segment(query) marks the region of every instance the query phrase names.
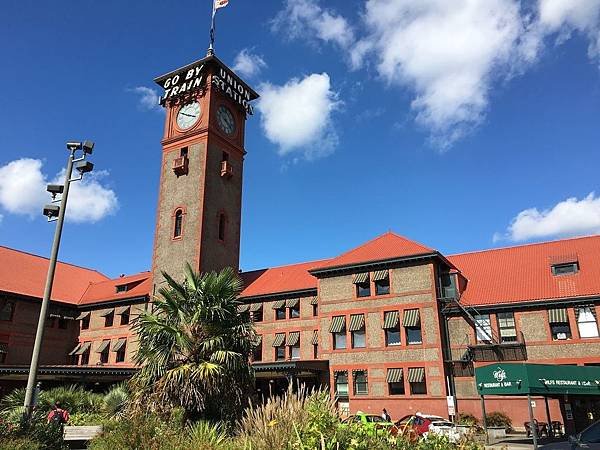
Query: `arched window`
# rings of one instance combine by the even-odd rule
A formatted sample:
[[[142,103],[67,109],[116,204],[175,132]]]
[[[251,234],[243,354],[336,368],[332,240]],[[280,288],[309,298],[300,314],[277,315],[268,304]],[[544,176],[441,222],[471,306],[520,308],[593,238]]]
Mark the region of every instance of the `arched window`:
[[[174,227],[173,238],[177,238],[182,236],[182,231],[183,211],[180,209],[176,211],[175,216]]]
[[[224,213],[220,213],[219,216],[218,234],[219,240],[224,241],[225,237],[226,217]]]

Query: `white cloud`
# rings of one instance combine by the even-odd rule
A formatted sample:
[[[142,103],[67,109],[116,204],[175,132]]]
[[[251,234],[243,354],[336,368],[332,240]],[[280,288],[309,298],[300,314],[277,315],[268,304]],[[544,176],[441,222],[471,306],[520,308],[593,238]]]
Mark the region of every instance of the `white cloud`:
[[[267,65],[263,58],[260,55],[254,54],[249,50],[245,48],[240,51],[234,60],[233,70],[243,76],[250,78],[257,76]]]
[[[292,79],[282,86],[278,86],[267,83],[260,85],[261,97],[257,105],[257,109],[261,114],[261,125],[268,139],[279,146],[279,153],[284,156],[294,152],[300,152],[309,160],[325,156],[333,152],[338,143],[338,137],[332,125],[332,113],[340,104],[336,94],[331,88],[330,79],[327,73],[312,74],[301,79]]]
[[[0,168],[0,206],[8,213],[32,217],[41,217],[42,207],[50,201],[50,197],[46,190],[47,184],[64,184],[64,169],[49,182],[42,170],[42,161],[37,159],[23,158],[8,163]],[[115,212],[118,207],[118,202],[115,192],[101,184],[100,180],[108,174],[104,171],[88,173],[82,181],[72,183],[68,201],[66,219],[72,222],[96,222]]]
[[[138,86],[127,90],[138,95],[139,97],[138,102],[138,106],[143,110],[152,111],[150,110],[163,111],[159,104],[160,95],[153,89],[146,87],[142,86]]]
[[[317,0],[287,0],[284,8],[276,17],[273,22],[273,30],[285,33],[290,39],[303,38],[313,39],[315,38],[325,42],[336,44],[343,48],[349,47],[354,41],[354,33],[350,25],[347,20],[331,11],[322,8]]]
[[[483,120],[488,104],[491,83],[498,74],[507,73],[512,63],[519,55],[519,45],[524,26],[520,13],[519,4],[516,0],[425,0],[417,2],[410,0],[367,0],[364,20],[369,34],[352,51],[351,61],[358,68],[368,56],[374,58],[378,72],[388,83],[413,88],[416,94],[411,106],[417,114],[417,121],[431,131],[432,136],[441,147],[447,147]]]
[[[600,233],[600,199],[592,192],[586,197],[579,200],[575,197],[567,199],[546,210],[540,211],[536,208],[532,208],[521,211],[512,221],[504,235],[498,233],[494,234],[494,241],[505,239],[516,241],[523,241],[536,238],[559,237]]]

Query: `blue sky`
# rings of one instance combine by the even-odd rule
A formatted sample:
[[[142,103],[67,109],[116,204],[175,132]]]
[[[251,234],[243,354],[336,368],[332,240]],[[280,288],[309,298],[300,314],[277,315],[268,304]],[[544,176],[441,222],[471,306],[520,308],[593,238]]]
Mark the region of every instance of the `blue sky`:
[[[333,1],[299,0],[259,2],[232,0],[218,12],[216,54],[232,67],[243,50],[251,62],[239,70],[263,97],[247,125],[243,204],[241,267],[245,270],[333,256],[391,229],[446,254],[600,231],[600,178],[600,1],[567,2],[496,0],[485,2],[431,0],[425,3],[406,0]],[[150,268],[164,115],[159,109],[143,104],[143,88],[159,91],[152,78],[202,57],[206,52],[211,1],[148,2],[92,1],[40,3],[26,0],[4,4],[0,22],[0,82],[4,107],[0,109],[0,244],[47,256],[54,228],[37,212],[45,197],[35,188],[56,177],[66,161],[65,140],[92,139],[97,143],[93,158],[98,173],[81,187],[63,238],[60,259],[116,275]]]

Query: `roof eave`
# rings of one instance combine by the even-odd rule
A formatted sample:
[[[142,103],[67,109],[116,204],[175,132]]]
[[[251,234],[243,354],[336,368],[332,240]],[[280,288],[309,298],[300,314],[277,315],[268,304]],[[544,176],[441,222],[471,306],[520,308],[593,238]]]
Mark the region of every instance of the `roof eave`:
[[[409,262],[433,258],[439,257],[441,259],[452,267],[456,268],[444,257],[439,252],[435,251],[426,253],[407,256],[390,258],[379,260],[374,260],[357,263],[311,269],[308,272],[312,275],[316,276],[321,275],[328,275],[347,272],[359,269],[363,269],[386,265],[405,262]]]

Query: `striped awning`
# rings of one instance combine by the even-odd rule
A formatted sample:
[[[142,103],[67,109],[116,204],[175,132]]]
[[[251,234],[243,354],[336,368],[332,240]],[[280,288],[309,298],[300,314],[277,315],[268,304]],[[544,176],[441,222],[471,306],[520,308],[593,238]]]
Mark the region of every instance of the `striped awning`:
[[[238,305],[237,309],[238,313],[243,313],[248,311],[249,309],[249,305],[245,304],[241,304],[243,305]]]
[[[299,344],[300,338],[300,332],[289,332],[287,337],[286,344],[288,346],[295,346]]]
[[[408,382],[411,383],[415,383],[424,382],[425,380],[425,369],[423,368],[409,368],[408,371]]]
[[[98,347],[96,350],[97,353],[101,353],[105,351],[108,347],[109,346],[111,341],[109,340],[104,340]]]
[[[397,311],[388,311],[384,313],[384,322],[382,328],[385,329],[390,329],[395,328],[398,326],[399,322],[399,312]]]
[[[249,309],[251,313],[252,312],[256,312],[262,309],[262,303],[255,303],[251,304]]]
[[[80,348],[81,346],[81,344],[77,344],[72,351],[67,354],[70,356],[71,356],[75,355]]]
[[[373,279],[374,281],[378,281],[386,279],[389,277],[389,272],[386,268],[386,270],[383,270],[375,271],[373,275]]]
[[[105,310],[100,314],[100,317],[105,317],[110,315],[114,313],[115,309],[113,308]]]
[[[389,370],[388,368],[386,380],[389,383],[397,383],[402,382],[403,378],[403,369],[401,368],[390,368]]]
[[[358,284],[363,283],[367,281],[369,277],[369,273],[367,272],[363,273],[359,273],[354,275],[354,279],[353,282],[354,284]]]
[[[284,307],[285,307],[286,301],[284,300],[280,300],[273,302],[272,309],[280,309]]]
[[[576,321],[579,321],[579,317],[582,310],[587,309],[589,309],[595,320],[596,318],[596,313],[595,306],[592,304],[584,304],[586,305],[581,305],[577,307],[575,307],[575,311]]]
[[[345,316],[336,316],[332,318],[332,320],[329,331],[331,333],[337,333],[341,332],[345,330]]]
[[[126,338],[119,338],[112,346],[112,350],[113,352],[117,352],[123,348],[123,347],[126,343]]]
[[[569,323],[567,309],[565,308],[555,308],[557,309],[552,309],[548,310],[548,313],[549,323]]]
[[[314,330],[311,342],[312,345],[318,345],[318,330]]]
[[[283,345],[285,341],[285,333],[277,333],[275,336],[272,346],[275,347],[279,347]]]
[[[0,343],[0,353],[7,354],[8,350],[8,343]]]
[[[310,303],[312,305],[318,305],[318,298],[317,296],[313,296],[312,298],[311,296]]]
[[[418,309],[413,309],[404,311],[403,324],[404,327],[416,327],[420,326],[420,314]]]
[[[86,343],[82,343],[74,354],[77,355],[81,355],[85,353],[89,350],[91,346],[91,342],[84,342]]]
[[[293,299],[287,299],[286,302],[286,306],[287,308],[291,308],[296,307],[299,303],[299,298],[295,298]]]
[[[130,310],[130,306],[124,306],[116,308],[115,314],[118,315],[129,314]]]
[[[358,314],[350,316],[349,331],[358,331],[364,329],[365,323],[365,321],[364,314]]]
[[[75,319],[78,320],[82,320],[90,316],[91,312],[83,312]]]

